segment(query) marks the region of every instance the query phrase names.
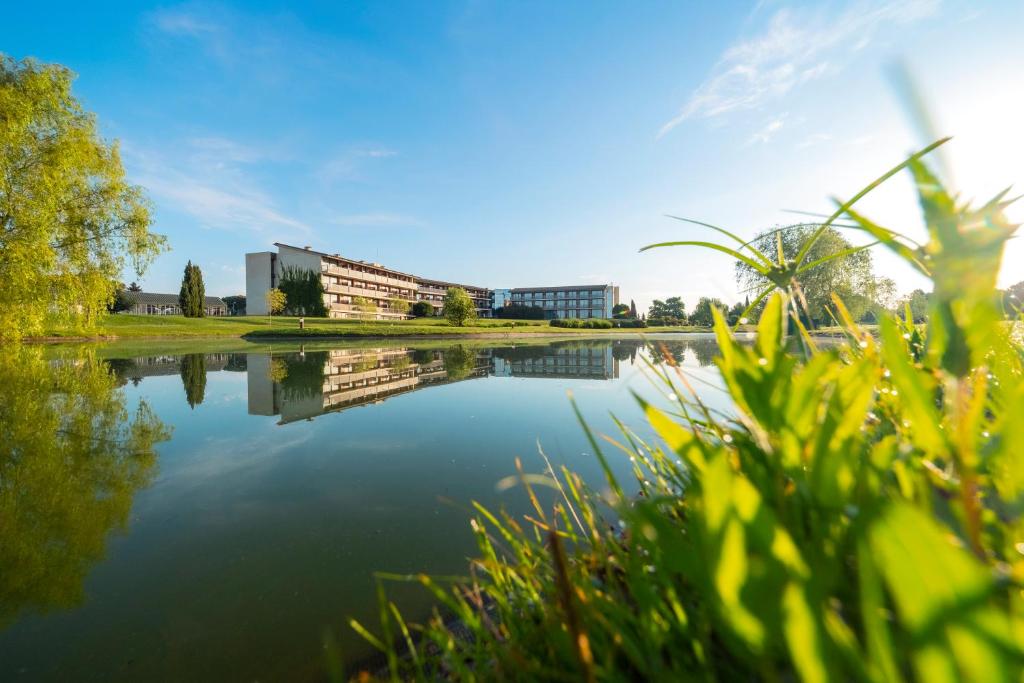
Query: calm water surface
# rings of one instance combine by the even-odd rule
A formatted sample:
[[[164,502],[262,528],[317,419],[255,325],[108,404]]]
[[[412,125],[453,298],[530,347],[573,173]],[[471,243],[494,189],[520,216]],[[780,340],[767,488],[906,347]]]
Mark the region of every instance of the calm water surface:
[[[549,343],[442,344],[294,346],[185,355],[159,348],[0,349],[0,680],[320,680],[323,676],[322,638],[333,631],[347,660],[369,652],[345,624],[349,616],[375,624],[374,571],[462,574],[474,547],[465,506],[472,500],[516,513],[526,511],[521,490],[497,491],[495,482],[515,472],[514,458],[521,458],[527,471],[541,471],[538,441],[556,466],[564,463],[600,488],[600,470],[572,414],[566,393],[571,391],[595,429],[614,434],[609,410],[642,433],[647,431],[630,391],[663,403],[645,375],[643,357],[660,360],[637,340],[604,338]],[[722,408],[711,337],[692,336],[661,339],[690,372],[706,401]],[[422,618],[430,604],[414,586],[395,586],[393,595],[409,616]],[[628,461],[611,455],[624,482],[629,479]]]

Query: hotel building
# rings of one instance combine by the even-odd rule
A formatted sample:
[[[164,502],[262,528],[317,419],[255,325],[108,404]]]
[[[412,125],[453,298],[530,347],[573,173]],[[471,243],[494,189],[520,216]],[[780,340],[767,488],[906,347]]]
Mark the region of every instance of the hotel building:
[[[578,286],[522,288],[495,291],[495,301],[501,301],[505,305],[529,306],[543,308],[545,319],[566,318],[612,318],[612,307],[619,303],[619,287],[611,285],[580,285]]]
[[[395,311],[391,303],[395,300],[401,300],[411,304],[420,300],[429,301],[439,312],[449,287],[462,287],[476,303],[478,316],[491,317],[490,291],[483,288],[422,278],[385,267],[380,264],[348,259],[340,255],[315,251],[308,247],[301,248],[275,242],[278,252],[259,252],[246,254],[246,310],[248,315],[264,315],[268,313],[265,297],[267,291],[279,285],[282,272],[288,266],[320,273],[325,288],[325,305],[331,318],[404,319],[408,314]]]
[[[325,292],[325,305],[331,318],[403,319],[409,315],[394,309],[393,301],[400,300],[412,304],[418,301],[427,301],[432,305],[436,314],[440,314],[445,296],[451,288],[459,287],[465,290],[475,304],[478,317],[492,317],[494,310],[509,305],[535,306],[544,309],[544,318],[612,318],[612,309],[619,301],[619,287],[611,285],[594,285],[504,289],[492,290],[487,288],[426,278],[398,271],[373,263],[279,243],[275,243],[278,252],[259,252],[246,254],[246,313],[250,315],[264,315],[268,314],[265,296],[267,291],[278,286],[284,269],[291,267],[320,273]]]

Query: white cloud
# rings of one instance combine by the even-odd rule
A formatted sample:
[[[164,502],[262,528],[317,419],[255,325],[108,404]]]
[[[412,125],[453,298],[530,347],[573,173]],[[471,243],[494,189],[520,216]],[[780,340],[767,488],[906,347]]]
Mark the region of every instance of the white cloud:
[[[798,148],[806,148],[832,140],[832,134],[822,133],[815,133],[808,136],[797,145]]]
[[[748,141],[748,144],[764,144],[769,142],[784,125],[785,116],[772,120],[761,129],[754,133]]]
[[[238,163],[252,163],[271,156],[267,152],[226,138],[214,136],[194,137],[187,141],[197,157],[204,157],[213,158],[223,161]]]
[[[273,199],[258,187],[257,183],[234,164],[230,155],[219,157],[214,154],[189,154],[173,158],[129,144],[122,144],[122,150],[133,181],[143,186],[157,199],[158,205],[186,213],[194,217],[201,227],[234,231],[242,230],[260,232],[268,228],[289,228],[307,234],[311,232],[310,227],[301,221],[286,214],[277,208]],[[242,149],[225,139],[224,146]]]
[[[179,8],[177,9],[164,9],[154,12],[151,17],[154,24],[158,30],[173,36],[181,36],[198,37],[214,34],[219,31],[219,26],[211,21],[203,18],[192,12]]]
[[[421,227],[425,223],[414,217],[402,214],[388,213],[365,213],[361,214],[339,215],[331,218],[330,222],[337,225],[359,227]]]
[[[327,187],[337,182],[355,180],[359,179],[361,166],[366,164],[368,160],[374,160],[385,159],[397,156],[398,152],[388,148],[376,146],[368,146],[349,149],[339,153],[320,165],[316,173],[317,179]]]
[[[676,116],[664,124],[657,135],[661,137],[686,120],[698,118],[710,119],[735,111],[754,109],[783,96],[801,84],[839,72],[843,53],[868,44],[875,33],[884,26],[903,25],[917,21],[934,13],[940,0],[861,0],[831,17],[821,10],[793,10],[785,8],[777,10],[760,33],[736,43],[725,51],[707,79],[697,87]]]

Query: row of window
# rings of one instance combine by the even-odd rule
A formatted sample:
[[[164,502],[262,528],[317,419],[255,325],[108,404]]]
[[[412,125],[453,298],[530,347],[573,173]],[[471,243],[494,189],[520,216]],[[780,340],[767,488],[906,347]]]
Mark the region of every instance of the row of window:
[[[594,297],[601,297],[605,294],[603,290],[593,290],[589,291],[581,290],[574,290],[570,291],[546,292],[512,292],[512,299],[529,299],[533,298],[548,299],[555,298],[559,299],[583,297],[591,296]]]
[[[604,299],[599,299],[561,300],[557,301],[548,299],[548,300],[525,301],[521,302],[515,300],[511,303],[518,305],[537,306],[547,308],[556,308],[560,309],[584,307],[596,307],[603,308],[604,304]]]

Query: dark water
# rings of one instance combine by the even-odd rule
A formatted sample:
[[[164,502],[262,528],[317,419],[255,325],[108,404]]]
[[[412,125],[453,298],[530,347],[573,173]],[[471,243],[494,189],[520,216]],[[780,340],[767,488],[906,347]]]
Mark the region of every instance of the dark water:
[[[664,404],[645,374],[643,358],[661,359],[632,339],[537,343],[299,346],[180,355],[151,348],[1,349],[0,364],[0,680],[315,680],[323,678],[323,633],[332,631],[346,660],[367,655],[368,648],[346,625],[348,617],[375,624],[374,571],[462,574],[474,549],[466,508],[469,501],[525,512],[522,490],[496,491],[495,482],[515,472],[514,458],[521,458],[527,471],[542,471],[538,441],[555,465],[566,464],[600,489],[600,469],[572,413],[567,394],[570,390],[595,430],[614,434],[609,410],[644,434],[645,426],[630,391]],[[663,340],[700,388],[716,382],[713,339],[694,335]],[[398,585],[391,593],[409,617],[423,617],[430,603],[416,587]],[[712,406],[725,407],[721,393],[712,386],[698,389]],[[628,461],[611,453],[622,480],[629,480]]]

